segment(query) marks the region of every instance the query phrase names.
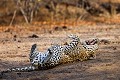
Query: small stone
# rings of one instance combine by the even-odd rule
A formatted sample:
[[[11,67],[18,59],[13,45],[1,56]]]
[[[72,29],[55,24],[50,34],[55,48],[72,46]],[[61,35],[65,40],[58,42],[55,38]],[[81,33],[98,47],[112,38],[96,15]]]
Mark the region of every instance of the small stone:
[[[63,29],[67,29],[67,26],[62,26]]]
[[[18,42],[21,42],[19,39]]]
[[[27,37],[32,38],[38,38],[40,37],[35,34],[32,35]]]
[[[18,36],[16,35],[12,36],[15,38]]]
[[[113,46],[113,50],[116,50],[118,48],[114,47]]]

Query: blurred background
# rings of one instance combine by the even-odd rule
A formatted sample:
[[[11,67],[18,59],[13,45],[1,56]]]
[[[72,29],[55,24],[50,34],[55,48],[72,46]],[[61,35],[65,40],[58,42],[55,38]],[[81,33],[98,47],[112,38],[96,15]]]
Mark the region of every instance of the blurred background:
[[[112,24],[115,23],[119,24],[120,10],[120,0],[1,0],[0,3],[0,25],[4,25],[7,26],[11,25],[27,23],[28,24],[50,24],[48,25],[60,24],[64,25],[68,24],[72,25],[76,25],[80,24],[81,21],[91,22],[102,23]]]
[[[75,34],[79,36],[81,41],[82,40],[87,40],[91,38],[99,38],[100,40],[99,48],[97,53],[96,54],[97,58],[96,59],[80,62],[81,61],[66,64],[62,64],[52,69],[47,70],[35,71],[31,72],[11,73],[7,73],[1,76],[0,74],[0,79],[9,80],[120,80],[120,25],[120,0],[0,0],[0,71],[6,70],[6,69],[14,67],[18,67],[30,64],[29,57],[30,50],[32,45],[36,43],[39,51],[43,52],[48,49],[51,45],[55,44],[59,44],[62,45],[65,43],[70,41],[71,40],[67,39],[67,35],[71,34]]]

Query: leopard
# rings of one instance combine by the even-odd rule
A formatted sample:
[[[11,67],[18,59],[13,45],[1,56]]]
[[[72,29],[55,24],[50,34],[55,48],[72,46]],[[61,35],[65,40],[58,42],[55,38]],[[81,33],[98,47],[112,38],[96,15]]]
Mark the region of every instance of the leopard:
[[[10,72],[14,71],[16,72],[27,71],[31,71],[49,68],[59,65],[59,64],[71,62],[76,60],[80,60],[81,61],[89,59],[89,58],[94,56],[92,55],[96,52],[93,51],[97,49],[95,48],[96,49],[92,49],[96,46],[93,46],[96,44],[92,44],[92,47],[90,43],[89,45],[87,42],[83,44],[81,44],[80,39],[78,36],[74,35],[69,35],[71,36],[67,36],[72,40],[70,43],[64,45],[60,45],[58,44],[54,45],[49,48],[44,52],[39,52],[37,49],[37,45],[35,44],[32,45],[31,51],[29,55],[29,57],[31,65],[29,66],[22,67],[20,68],[21,67],[17,68],[11,68],[5,71],[3,71],[3,73],[6,72]]]

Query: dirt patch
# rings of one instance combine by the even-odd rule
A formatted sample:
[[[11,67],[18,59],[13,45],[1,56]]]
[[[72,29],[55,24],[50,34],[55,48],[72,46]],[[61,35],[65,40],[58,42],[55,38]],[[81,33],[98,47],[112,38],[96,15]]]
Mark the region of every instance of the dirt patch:
[[[65,41],[66,35],[71,34],[76,34],[81,37],[80,38],[84,40],[89,38],[98,37],[101,41],[100,46],[99,44],[99,49],[97,53],[97,58],[93,60],[83,61],[85,62],[79,62],[81,61],[71,63],[63,64],[57,66],[51,69],[45,70],[36,71],[30,72],[16,72],[6,73],[1,76],[0,77],[1,79],[12,80],[27,80],[25,79],[34,80],[80,80],[91,80],[89,79],[98,80],[119,80],[120,78],[120,64],[120,44],[120,35],[119,33],[120,29],[119,25],[95,25],[93,26],[84,26],[68,27],[71,29],[67,30],[62,30],[58,31],[54,30],[53,29],[52,34],[48,33],[42,33],[42,35],[40,31],[33,30],[31,31],[28,30],[24,31],[22,31],[22,27],[19,31],[14,28],[14,30],[5,32],[1,32],[0,37],[1,38],[0,43],[0,71],[2,71],[8,68],[16,67],[20,66],[29,65],[29,56],[28,56],[30,51],[31,45],[35,43],[38,45],[40,51],[44,51],[45,50],[50,46],[55,43],[59,43],[60,44]],[[30,38],[27,36],[32,35],[33,35],[33,33],[37,34],[38,38]],[[13,39],[15,38],[16,40]],[[12,35],[11,33],[12,31]]]

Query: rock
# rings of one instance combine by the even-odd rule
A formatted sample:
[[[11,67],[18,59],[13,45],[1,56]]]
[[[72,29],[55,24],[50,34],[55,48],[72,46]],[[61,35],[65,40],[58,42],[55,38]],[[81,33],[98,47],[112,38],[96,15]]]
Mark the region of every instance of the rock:
[[[63,29],[67,29],[67,26],[62,26]]]
[[[117,50],[117,48],[115,47],[113,47],[113,50]]]
[[[12,36],[15,38],[17,38],[17,35]]]
[[[63,29],[57,26],[53,29],[56,31],[59,31]]]
[[[18,42],[21,42],[19,39]]]
[[[35,34],[32,35],[27,37],[32,38],[38,38],[40,37]]]

